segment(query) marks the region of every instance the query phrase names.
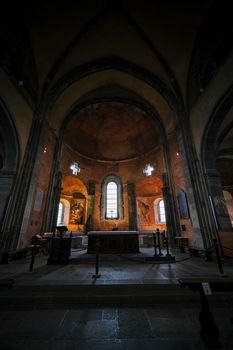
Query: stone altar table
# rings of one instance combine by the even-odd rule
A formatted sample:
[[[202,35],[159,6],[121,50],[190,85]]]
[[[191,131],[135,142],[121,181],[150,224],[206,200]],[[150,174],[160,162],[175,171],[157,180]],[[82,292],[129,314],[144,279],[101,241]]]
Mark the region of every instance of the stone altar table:
[[[92,253],[93,255],[96,251],[96,244],[98,238],[100,243],[99,252],[102,253],[139,253],[139,242],[138,235],[139,235],[138,231],[89,231],[87,235],[88,235],[88,249],[87,253]]]

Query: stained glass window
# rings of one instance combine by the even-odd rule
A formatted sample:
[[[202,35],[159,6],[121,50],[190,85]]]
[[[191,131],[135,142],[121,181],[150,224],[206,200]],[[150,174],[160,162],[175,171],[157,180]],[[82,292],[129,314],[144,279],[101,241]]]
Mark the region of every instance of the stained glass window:
[[[112,182],[108,182],[107,186],[106,201],[106,218],[114,219],[118,217],[118,196],[117,185],[115,182],[111,181]]]
[[[162,223],[166,223],[165,209],[164,200],[160,200],[159,203],[158,208],[158,212],[159,222]]]

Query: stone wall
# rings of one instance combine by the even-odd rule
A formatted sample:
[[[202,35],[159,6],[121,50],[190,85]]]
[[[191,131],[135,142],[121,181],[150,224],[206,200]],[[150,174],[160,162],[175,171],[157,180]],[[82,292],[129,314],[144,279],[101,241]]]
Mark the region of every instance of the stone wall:
[[[193,230],[192,223],[190,216],[187,218],[182,218],[180,211],[178,200],[177,196],[180,191],[184,191],[187,195],[188,189],[185,179],[183,167],[181,156],[178,145],[177,140],[175,135],[172,135],[169,139],[169,152],[171,164],[171,170],[173,178],[175,190],[177,208],[178,208],[179,219],[181,228],[181,233],[183,237],[187,237],[189,239],[190,243],[195,245],[195,239]],[[190,206],[188,210],[191,210]],[[189,202],[188,205],[189,207]]]
[[[146,202],[149,207],[149,214],[144,222],[140,216],[140,210],[137,210],[137,221],[139,230],[151,230],[157,224],[156,228],[164,229],[166,225],[159,225],[155,222],[154,205],[154,201],[159,198],[162,198],[162,174],[164,170],[163,165],[162,147],[161,147],[147,155],[137,159],[125,162],[99,162],[87,159],[79,156],[68,147],[64,146],[60,164],[61,170],[64,175],[62,187],[62,195],[72,195],[72,192],[79,191],[80,181],[86,188],[89,181],[95,183],[94,209],[92,221],[94,230],[110,230],[115,229],[124,230],[128,230],[129,225],[128,191],[127,186],[130,182],[135,184],[135,193],[137,204],[141,201]],[[116,175],[121,179],[122,183],[123,207],[123,220],[101,220],[101,185],[104,179],[108,175]],[[71,175],[70,165],[72,161],[78,162],[81,170],[76,177]],[[147,177],[143,171],[144,168],[149,162],[155,169],[151,176]],[[72,186],[70,181],[64,180],[68,178],[73,180]],[[77,180],[75,186],[75,178]],[[74,229],[69,226],[69,229]]]

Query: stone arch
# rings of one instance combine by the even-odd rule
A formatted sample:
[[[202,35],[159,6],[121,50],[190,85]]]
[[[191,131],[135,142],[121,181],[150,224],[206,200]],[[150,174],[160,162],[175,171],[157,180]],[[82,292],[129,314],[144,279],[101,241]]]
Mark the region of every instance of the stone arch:
[[[82,109],[94,103],[113,101],[129,103],[142,109],[153,120],[155,125],[159,131],[163,148],[163,157],[164,167],[168,175],[169,190],[174,197],[174,188],[170,174],[170,160],[168,155],[167,142],[167,136],[170,131],[174,129],[182,112],[182,103],[178,103],[178,99],[170,87],[159,78],[148,71],[131,63],[115,57],[108,57],[103,59],[88,63],[76,68],[67,74],[53,85],[45,98],[45,103],[41,106],[43,114],[48,116],[48,121],[51,127],[57,131],[58,136],[58,144],[56,157],[59,159],[62,151],[62,144],[65,130],[70,120]],[[94,93],[109,84],[114,84],[120,86],[124,92],[123,94],[115,94],[106,97]],[[171,200],[171,206],[173,213],[177,213],[174,200]],[[54,166],[54,177],[58,171],[58,161]],[[175,227],[178,227],[177,223],[173,223]],[[171,216],[176,218],[177,214]]]
[[[226,115],[233,105],[232,100],[233,102],[233,84],[231,87],[215,107],[213,112],[209,119],[202,141],[201,151],[202,159],[202,163],[205,169],[216,169],[215,161],[216,163],[216,158],[217,138],[218,132],[223,121]]]
[[[217,216],[218,224],[218,229],[221,231],[230,231],[232,230],[230,221],[227,209],[225,203],[223,193],[223,189],[221,183],[219,174],[216,169],[216,165],[218,145],[218,134],[220,129],[223,124],[224,119],[232,107],[233,93],[233,86],[228,90],[228,91],[222,98],[217,105],[210,118],[205,131],[202,142],[201,152],[203,169],[206,174],[206,177],[209,193],[212,198],[210,200],[215,206],[215,211]]]
[[[94,61],[75,68],[60,79],[52,86],[46,95],[46,100],[42,107],[44,114],[49,116],[50,122],[52,121],[53,115],[59,118],[61,110],[58,106],[64,105],[67,110],[78,101],[81,101],[84,96],[94,90],[106,85],[109,82],[121,85],[126,90],[131,90],[132,91],[143,99],[143,91],[149,90],[147,92],[147,96],[151,96],[157,105],[161,105],[165,113],[170,110],[169,119],[171,116],[171,110],[174,114],[174,118],[177,119],[180,112],[181,105],[178,101],[172,90],[162,80],[145,69],[125,60],[114,57],[108,57],[103,59]],[[65,106],[67,97],[67,95],[73,99],[69,105]],[[146,101],[151,104],[156,109],[155,105],[150,100]],[[165,114],[158,111],[160,115]],[[62,113],[62,118],[64,118],[64,113]]]

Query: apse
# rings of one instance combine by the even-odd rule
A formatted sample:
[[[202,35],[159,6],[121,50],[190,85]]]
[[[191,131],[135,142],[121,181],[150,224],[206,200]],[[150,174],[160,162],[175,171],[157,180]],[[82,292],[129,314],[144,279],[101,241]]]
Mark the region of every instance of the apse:
[[[128,230],[131,226],[141,232],[157,228],[165,229],[166,221],[160,222],[158,212],[159,208],[158,202],[163,199],[162,186],[162,175],[164,171],[163,156],[163,148],[160,135],[151,117],[146,112],[131,104],[115,102],[101,102],[89,106],[83,109],[72,118],[68,124],[63,139],[63,150],[61,155],[60,166],[63,177],[61,199],[66,198],[68,190],[71,201],[77,188],[70,183],[79,180],[87,190],[87,192],[78,190],[83,194],[83,198],[79,198],[80,203],[83,199],[84,217],[83,225],[72,222],[72,212],[70,210],[69,229],[78,233],[87,232],[87,221],[93,230]],[[74,163],[78,164],[80,171],[75,176],[69,166]],[[134,204],[132,209],[131,188],[133,188]],[[91,183],[94,194],[88,192]]]

